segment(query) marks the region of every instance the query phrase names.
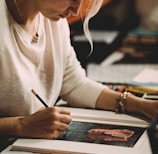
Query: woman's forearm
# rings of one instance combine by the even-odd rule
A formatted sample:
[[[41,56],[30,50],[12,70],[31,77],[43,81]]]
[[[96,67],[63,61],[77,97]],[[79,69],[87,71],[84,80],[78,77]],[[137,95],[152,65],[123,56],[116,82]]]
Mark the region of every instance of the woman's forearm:
[[[9,117],[7,118],[0,118],[0,136],[10,136],[14,137],[19,136],[20,132],[20,121],[21,117]]]
[[[103,109],[113,111],[116,109],[116,99],[119,97],[120,93],[113,91],[109,89],[104,89],[99,96],[96,103],[96,108],[99,109]]]
[[[128,94],[126,99],[125,102],[124,106],[125,110],[125,113],[132,113],[144,115],[146,117],[150,119],[154,117],[158,112],[158,105],[157,101],[151,100],[147,100],[140,97],[138,97],[132,94]],[[104,89],[99,96],[96,103],[96,108],[101,109],[109,110],[112,111],[116,111],[118,103],[117,99],[118,99],[121,94],[121,93],[114,91],[110,89]]]

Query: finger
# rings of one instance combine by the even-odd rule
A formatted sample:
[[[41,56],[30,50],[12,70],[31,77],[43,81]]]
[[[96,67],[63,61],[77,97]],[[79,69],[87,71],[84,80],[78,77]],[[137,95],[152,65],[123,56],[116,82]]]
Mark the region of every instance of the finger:
[[[66,111],[61,108],[54,108],[56,109],[53,108],[51,109],[50,110],[49,115],[50,113],[49,119],[53,121],[58,121],[68,124],[72,121],[72,117],[70,116],[70,112],[68,111]],[[48,117],[48,114],[47,115]]]
[[[64,114],[60,115],[59,116],[59,121],[67,124],[70,124],[72,120],[72,117],[67,115],[62,115]]]
[[[58,110],[59,108],[59,113],[64,114],[70,115],[70,111],[66,110],[63,108],[59,107]]]
[[[64,122],[59,122],[58,125],[57,129],[61,131],[64,131],[68,129],[69,128],[69,124],[63,123]]]
[[[65,133],[65,131],[58,130],[56,138],[58,137],[62,137]]]
[[[62,137],[64,135],[65,131],[57,130],[55,130],[50,133],[52,134],[49,134],[47,138],[50,139],[55,139],[61,136]]]

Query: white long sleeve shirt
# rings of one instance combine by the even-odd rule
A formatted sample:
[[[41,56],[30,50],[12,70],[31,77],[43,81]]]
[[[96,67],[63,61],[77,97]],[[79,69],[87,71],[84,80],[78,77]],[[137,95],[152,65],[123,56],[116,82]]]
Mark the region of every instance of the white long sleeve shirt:
[[[104,86],[89,79],[85,75],[85,71],[81,67],[80,63],[77,61],[75,53],[73,48],[70,43],[69,28],[66,20],[62,19],[57,22],[51,21],[45,18],[40,14],[39,39],[37,44],[31,44],[32,37],[21,28],[13,19],[9,13],[6,5],[5,0],[0,0],[0,11],[1,9],[0,18],[0,84],[0,116],[7,116],[28,115],[33,113],[43,107],[37,98],[31,93],[31,89],[33,89],[47,102],[49,106],[53,105],[58,97],[61,96],[65,100],[70,103],[70,105],[78,107],[89,107],[94,108],[97,98]]]

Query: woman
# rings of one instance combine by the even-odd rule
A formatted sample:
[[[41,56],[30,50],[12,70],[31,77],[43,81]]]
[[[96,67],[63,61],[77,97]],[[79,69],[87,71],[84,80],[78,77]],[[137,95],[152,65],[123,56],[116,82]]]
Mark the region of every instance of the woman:
[[[85,107],[122,112],[133,113],[140,113],[149,118],[151,118],[158,113],[158,101],[146,100],[136,97],[131,94],[125,93],[121,94],[110,90],[103,85],[95,82],[87,78],[84,71],[77,60],[74,50],[70,43],[69,32],[69,28],[65,18],[71,15],[78,15],[81,5],[86,0],[4,0],[0,1],[1,10],[0,19],[1,17],[0,30],[0,105],[0,135],[4,136],[28,137],[35,138],[46,138],[50,139],[55,138],[63,133],[68,128],[71,121],[71,116],[69,112],[62,108],[54,107],[53,106],[59,96],[73,107]],[[91,3],[87,17],[85,21],[85,31],[87,31],[88,20],[97,12],[103,0],[90,0]],[[31,89],[35,89],[48,104],[49,108],[42,108],[42,105],[31,92]]]

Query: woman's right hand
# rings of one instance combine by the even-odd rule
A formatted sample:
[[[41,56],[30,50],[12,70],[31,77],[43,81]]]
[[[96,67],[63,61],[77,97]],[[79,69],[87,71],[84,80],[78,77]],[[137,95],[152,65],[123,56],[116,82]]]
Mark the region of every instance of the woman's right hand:
[[[32,115],[23,117],[19,119],[18,134],[18,136],[24,137],[39,138],[54,139],[59,136],[63,134],[68,128],[72,120],[70,114],[70,112],[60,107],[48,107],[50,108],[45,108],[40,110],[33,114]]]

